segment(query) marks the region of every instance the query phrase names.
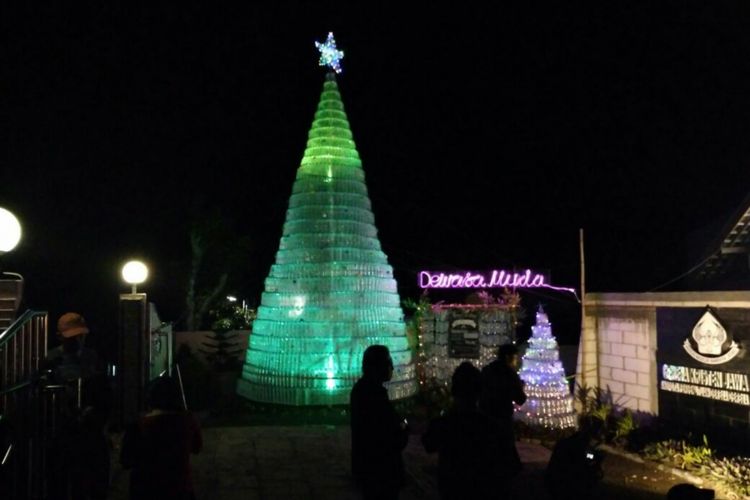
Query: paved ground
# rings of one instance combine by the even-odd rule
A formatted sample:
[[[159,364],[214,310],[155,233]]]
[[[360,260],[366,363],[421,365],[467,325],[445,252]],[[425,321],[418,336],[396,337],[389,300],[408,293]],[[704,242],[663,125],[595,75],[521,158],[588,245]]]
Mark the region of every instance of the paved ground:
[[[313,499],[361,499],[349,477],[349,430],[347,426],[278,426],[219,427],[204,429],[205,450],[192,459],[198,500]],[[605,480],[596,498],[633,500],[663,498],[671,485],[685,481],[650,464],[638,464],[619,456],[609,455],[605,461]],[[404,456],[409,483],[400,495],[402,500],[438,498],[436,483],[436,457],[423,452],[418,435],[412,435]],[[544,500],[547,496],[543,486],[543,472],[549,457],[549,450],[537,444],[519,442],[518,447],[525,468],[513,487],[515,497]],[[115,468],[112,499],[127,499],[128,473]]]

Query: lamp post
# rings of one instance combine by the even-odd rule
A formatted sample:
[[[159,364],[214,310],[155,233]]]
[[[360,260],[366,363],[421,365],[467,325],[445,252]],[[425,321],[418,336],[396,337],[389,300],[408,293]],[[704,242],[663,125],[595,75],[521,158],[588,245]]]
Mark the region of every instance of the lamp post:
[[[131,286],[131,293],[121,293],[119,299],[118,344],[118,366],[116,377],[120,425],[134,419],[143,408],[145,401],[145,389],[150,377],[151,344],[150,339],[149,314],[147,293],[138,293],[136,286],[146,281],[149,273],[148,267],[142,261],[132,260],[123,265],[121,272],[122,279]]]

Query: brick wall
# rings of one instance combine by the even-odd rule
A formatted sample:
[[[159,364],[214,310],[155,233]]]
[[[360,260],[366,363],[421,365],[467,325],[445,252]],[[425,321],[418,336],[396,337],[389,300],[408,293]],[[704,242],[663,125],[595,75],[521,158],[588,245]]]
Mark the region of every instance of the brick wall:
[[[655,348],[655,333],[647,311],[641,311],[641,315],[634,315],[631,311],[609,311],[599,311],[595,317],[598,334],[599,356],[599,387],[610,389],[614,402],[623,407],[650,413],[656,413],[658,406],[656,397]]]

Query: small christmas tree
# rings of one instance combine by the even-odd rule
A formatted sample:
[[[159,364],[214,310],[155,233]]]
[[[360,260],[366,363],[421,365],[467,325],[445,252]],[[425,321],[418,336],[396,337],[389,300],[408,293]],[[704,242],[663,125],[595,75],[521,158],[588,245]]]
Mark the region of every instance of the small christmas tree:
[[[573,407],[573,401],[559,356],[558,344],[552,334],[551,325],[541,305],[536,315],[536,323],[533,327],[528,349],[522,359],[522,366],[519,373],[520,378],[524,381],[528,401],[516,411],[516,418],[530,425],[549,428],[562,429],[576,426],[576,417]]]

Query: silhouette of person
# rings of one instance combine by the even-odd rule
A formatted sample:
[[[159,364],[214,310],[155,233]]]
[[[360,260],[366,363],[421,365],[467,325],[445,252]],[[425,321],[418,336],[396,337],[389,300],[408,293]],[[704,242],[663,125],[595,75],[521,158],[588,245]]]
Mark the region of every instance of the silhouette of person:
[[[393,371],[393,364],[388,347],[381,345],[371,345],[363,353],[362,366],[363,376],[355,384],[350,394],[352,453],[352,472],[355,479],[361,486],[365,499],[389,499],[398,498],[398,491],[403,479],[403,466],[401,452],[408,442],[408,427],[405,420],[401,419],[393,407],[383,384],[391,379]]]
[[[482,389],[479,401],[479,408],[486,414],[496,419],[500,427],[500,452],[504,470],[507,475],[512,475],[521,470],[521,462],[515,444],[515,438],[513,428],[514,403],[521,405],[526,401],[526,395],[524,391],[524,384],[517,373],[519,365],[518,350],[514,344],[504,344],[499,347],[497,359],[485,366],[482,370]]]
[[[427,431],[422,437],[422,442],[427,452],[439,452],[438,467],[439,491],[443,499],[475,499],[498,498],[498,487],[501,482],[499,439],[499,426],[497,421],[479,411],[477,404],[481,388],[481,372],[467,360],[457,367],[452,377],[451,391],[453,398],[453,404],[447,414],[432,420]]]
[[[700,488],[688,483],[683,483],[674,486],[667,492],[667,500],[713,500],[715,497],[715,490]]]
[[[177,381],[173,377],[164,376],[153,380],[147,396],[147,413],[127,429],[123,438],[120,461],[124,469],[131,469],[130,486],[130,499],[149,500],[186,500],[195,498],[190,461],[190,454],[200,452],[202,445],[202,436],[197,422],[193,416],[183,408],[182,395]]]
[[[547,467],[545,479],[551,498],[557,500],[567,500],[592,498],[594,488],[603,475],[601,464],[603,457],[602,453],[596,449],[596,437],[600,432],[602,424],[601,420],[589,416],[581,417],[579,430],[567,437],[560,439],[555,445]]]
[[[55,386],[61,390],[56,409],[56,425],[51,440],[49,490],[52,498],[69,499],[106,499],[109,487],[110,463],[109,454],[110,444],[105,431],[112,405],[112,393],[106,373],[95,351],[84,345],[89,329],[83,316],[74,312],[62,314],[57,323],[57,334],[60,340],[60,346],[50,350],[42,368],[41,382],[48,387]]]

